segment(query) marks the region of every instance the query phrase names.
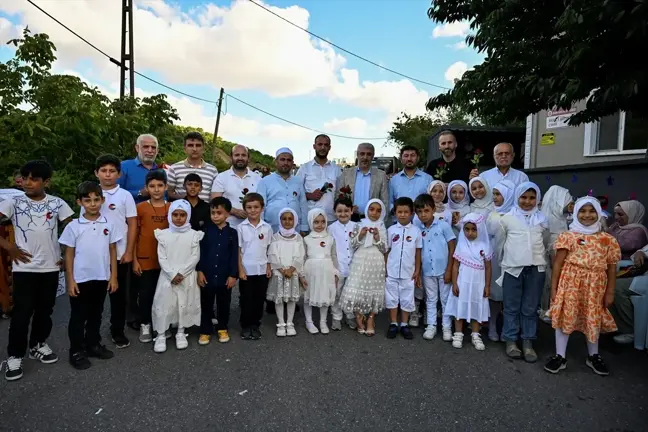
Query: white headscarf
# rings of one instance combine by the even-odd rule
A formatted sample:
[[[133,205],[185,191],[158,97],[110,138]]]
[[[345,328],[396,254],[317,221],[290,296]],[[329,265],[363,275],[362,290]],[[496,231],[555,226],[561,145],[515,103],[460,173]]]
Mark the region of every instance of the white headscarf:
[[[551,234],[557,235],[568,230],[567,218],[564,212],[565,207],[572,201],[572,197],[569,191],[565,188],[560,186],[554,185],[549,188],[542,201],[541,211],[545,216],[548,222],[548,226]]]
[[[448,198],[448,205],[451,212],[459,212],[461,217],[469,213],[469,209],[470,197],[467,184],[461,180],[452,180],[449,185],[447,194]],[[461,202],[457,203],[452,200],[451,192],[453,187],[458,185],[464,189],[464,198]]]
[[[470,206],[471,212],[487,215],[494,210],[494,204],[493,200],[492,191],[488,183],[481,177],[477,176],[470,180],[468,187],[470,194],[475,200]],[[471,187],[472,184],[477,181],[482,184],[486,192],[483,198],[478,199],[472,194]]]
[[[312,208],[308,213],[308,222],[310,230],[309,236],[316,238],[325,237],[328,235],[326,227],[322,232],[318,232],[314,231],[314,221],[319,215],[323,216],[325,220],[325,225],[327,222],[327,218],[326,214],[324,210],[320,208]]]
[[[548,228],[548,222],[543,213],[539,211],[537,203],[541,200],[541,193],[539,188],[535,183],[528,181],[530,182],[524,182],[517,186],[515,193],[515,198],[513,207],[507,214],[515,217],[527,226],[532,227],[539,225],[544,228]],[[536,206],[531,210],[527,211],[520,208],[519,203],[519,199],[524,193],[532,188],[536,193]]]
[[[386,215],[386,209],[384,203],[379,199],[372,199],[368,201],[363,213],[368,216],[368,212],[370,205],[375,203],[379,204],[381,208],[381,212],[378,221],[372,221],[366,216],[360,221],[359,228],[361,229],[365,227],[372,229],[386,230],[384,223],[384,219]],[[369,232],[365,237],[364,243],[363,247],[369,247],[373,245],[373,233],[369,234]]]
[[[501,206],[494,205],[494,210],[498,213],[503,215],[509,212],[514,205],[515,185],[511,181],[507,180],[502,180],[496,184],[492,189],[497,189],[502,196],[504,200]]]
[[[191,205],[187,200],[181,199],[173,202],[170,206],[167,217],[168,218],[169,228],[171,232],[175,232],[182,233],[186,232],[191,229],[190,221],[191,215]],[[184,226],[179,227],[175,225],[172,220],[172,215],[175,210],[181,210],[185,212],[187,216]]]
[[[486,226],[486,217],[476,213],[470,213],[462,218],[460,225],[459,239],[453,257],[457,259],[460,263],[475,269],[485,269],[484,261],[492,259],[492,251]],[[471,241],[467,239],[463,231],[464,225],[469,222],[475,224],[478,234],[476,239]]]
[[[599,201],[595,198],[588,195],[577,200],[574,207],[574,217],[568,231],[570,231],[582,234],[594,234],[601,231],[601,224],[602,210]],[[597,214],[597,221],[593,224],[589,226],[583,225],[578,219],[578,211],[584,206],[589,204],[594,208]]]
[[[428,185],[427,190],[428,195],[432,195],[432,191],[433,189],[436,185],[440,185],[442,187],[444,194],[444,200],[447,193],[447,191],[445,183],[439,180],[434,180]],[[435,200],[435,213],[440,213],[444,212],[445,208],[445,206],[442,201],[440,202],[436,202]]]
[[[298,215],[293,209],[289,208],[283,208],[279,213],[279,232],[282,236],[286,237],[290,237],[296,234],[295,226],[298,226]],[[294,218],[294,226],[290,229],[285,229],[281,224],[281,216],[285,213],[291,213]]]

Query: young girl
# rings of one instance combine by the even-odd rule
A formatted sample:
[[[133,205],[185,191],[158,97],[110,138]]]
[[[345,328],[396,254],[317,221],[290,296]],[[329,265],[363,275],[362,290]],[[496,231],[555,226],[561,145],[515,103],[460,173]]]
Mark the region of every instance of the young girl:
[[[616,331],[617,327],[607,308],[613,303],[616,278],[616,264],[622,258],[618,242],[609,234],[601,231],[600,219],[602,211],[598,200],[592,197],[583,197],[576,202],[574,211],[575,217],[568,232],[560,234],[554,245],[556,252],[551,288],[551,307],[549,312],[555,332],[556,346],[556,354],[544,367],[549,373],[557,373],[566,367],[566,349],[570,333],[577,331],[584,333],[587,339],[588,355],[586,365],[599,375],[609,375],[608,370],[598,351],[598,344],[600,333]]]
[[[188,344],[184,329],[193,326],[199,326],[201,321],[200,290],[197,283],[197,275],[195,269],[200,257],[200,243],[205,233],[192,230],[189,222],[191,215],[191,205],[185,200],[176,200],[171,205],[168,213],[169,229],[155,229],[154,234],[158,242],[158,260],[161,268],[161,272],[158,280],[152,308],[152,322],[153,328],[158,334],[155,340],[154,351],[158,353],[166,352],[166,338],[165,333],[173,323],[177,325],[176,348],[180,350],[187,348]]]
[[[280,337],[296,335],[293,319],[297,302],[300,296],[299,277],[303,270],[304,256],[304,246],[302,238],[295,229],[298,223],[298,217],[296,212],[290,208],[284,208],[279,212],[280,226],[279,231],[273,235],[268,254],[268,258],[272,269],[272,278],[269,284],[267,295],[267,300],[274,302],[278,321],[276,335]],[[287,315],[284,321],[284,302]]]
[[[427,189],[428,194],[433,198],[435,205],[435,211],[434,218],[437,220],[443,220],[452,225],[452,215],[450,211],[443,202],[446,198],[446,184],[438,180],[433,180],[429,185]]]
[[[463,181],[459,180],[455,180],[449,183],[448,191],[448,206],[452,216],[452,225],[456,235],[459,232],[458,225],[461,219],[470,212],[470,198],[468,194],[468,185]]]
[[[304,239],[306,258],[303,275],[301,281],[306,290],[304,296],[304,312],[307,330],[312,334],[316,334],[321,331],[322,334],[328,334],[327,317],[329,306],[333,305],[335,301],[337,280],[339,276],[336,249],[333,237],[327,231],[327,220],[325,212],[318,208],[312,208],[308,214],[308,220],[310,232]],[[312,306],[320,307],[320,329],[314,325],[312,315]]]
[[[363,213],[367,216],[356,226],[352,235],[352,247],[356,250],[353,256],[347,281],[340,297],[340,305],[345,313],[355,313],[358,333],[370,336],[375,335],[375,315],[384,309],[385,293],[385,262],[384,255],[386,251],[386,229],[383,221],[386,214],[385,204],[380,199],[370,199]]]
[[[471,213],[462,218],[462,227],[457,246],[455,250],[452,277],[453,283],[452,294],[448,300],[446,314],[455,317],[455,332],[452,339],[452,347],[461,349],[463,345],[463,325],[466,320],[470,321],[472,332],[472,343],[476,350],[484,350],[485,346],[479,333],[479,326],[481,322],[488,321],[489,315],[488,297],[490,293],[491,265],[490,261],[492,254],[490,243],[486,227],[486,218],[482,215]]]
[[[475,213],[483,215],[487,217],[494,209],[493,196],[491,189],[488,184],[483,178],[478,176],[470,180],[469,185],[470,195],[473,197],[474,201],[470,206],[471,213]]]

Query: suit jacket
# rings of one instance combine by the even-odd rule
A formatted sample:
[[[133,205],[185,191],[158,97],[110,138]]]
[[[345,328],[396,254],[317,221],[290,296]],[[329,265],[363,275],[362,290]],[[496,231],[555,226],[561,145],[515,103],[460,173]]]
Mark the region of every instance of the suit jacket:
[[[370,184],[369,199],[379,198],[388,207],[388,181],[385,172],[375,167],[371,167],[370,170],[371,175]],[[345,168],[337,180],[337,184],[338,194],[341,194],[340,189],[346,186],[350,186],[353,200],[355,193],[355,185],[357,170],[357,166],[353,167]],[[359,212],[364,213],[364,209],[359,209]]]

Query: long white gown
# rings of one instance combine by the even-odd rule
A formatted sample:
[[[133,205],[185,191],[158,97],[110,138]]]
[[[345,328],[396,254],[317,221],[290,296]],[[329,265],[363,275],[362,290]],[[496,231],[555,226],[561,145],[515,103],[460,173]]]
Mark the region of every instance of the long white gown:
[[[488,298],[483,296],[485,285],[485,269],[477,269],[461,263],[457,280],[459,288],[459,297],[456,296],[452,293],[449,295],[445,313],[456,318],[454,319],[474,320],[481,323],[489,321],[489,307]]]
[[[335,302],[336,290],[335,275],[339,275],[336,249],[334,239],[331,235],[326,232],[318,233],[312,232],[304,238],[304,243],[306,254],[306,260],[304,266],[304,276],[308,284],[308,286],[304,294],[304,303],[314,307],[332,306]]]
[[[279,233],[274,233],[268,254],[269,261],[273,274],[268,287],[266,299],[275,303],[290,302],[296,302],[300,299],[301,290],[299,282],[299,275],[303,274],[304,254],[304,244],[302,238],[298,233],[293,238],[285,238]],[[283,268],[288,268],[292,266],[297,270],[290,279],[286,278],[278,271]]]
[[[172,232],[168,229],[155,229],[154,234],[158,242],[158,258],[161,270],[157,285],[152,308],[152,325],[154,330],[159,333],[167,330],[172,323],[184,328],[200,325],[201,318],[200,289],[197,284],[197,275],[195,269],[200,257],[200,242],[204,236],[203,232],[189,230],[183,233],[177,232]],[[178,285],[172,285],[171,280],[179,273],[184,276],[184,280]]]

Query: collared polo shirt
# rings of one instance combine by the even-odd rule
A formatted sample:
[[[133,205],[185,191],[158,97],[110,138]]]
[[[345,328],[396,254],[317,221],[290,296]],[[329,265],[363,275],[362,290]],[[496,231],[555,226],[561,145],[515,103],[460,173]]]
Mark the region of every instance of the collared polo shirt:
[[[242,210],[242,199],[247,193],[256,192],[262,177],[257,173],[248,169],[245,175],[241,177],[231,168],[218,174],[214,180],[211,189],[211,193],[222,193],[224,197],[230,200],[233,209],[237,209]],[[244,220],[231,215],[227,220],[232,228],[238,225]]]
[[[414,276],[415,266],[416,249],[422,249],[422,234],[419,228],[410,223],[405,226],[397,223],[389,228],[387,234],[387,248],[390,249],[387,262],[387,276],[399,279],[410,279]]]
[[[418,226],[421,230],[422,240],[422,251],[421,256],[422,262],[421,266],[423,276],[432,277],[437,277],[443,275],[446,271],[449,259],[449,251],[448,242],[457,239],[449,223],[443,220],[435,218],[429,227],[425,227],[420,221]]]
[[[243,266],[247,275],[265,275],[268,261],[268,254],[267,252],[271,242],[273,233],[271,226],[262,220],[255,226],[250,223],[249,219],[245,219],[242,223],[237,226],[239,247],[241,250]]]
[[[336,221],[328,227],[328,231],[333,237],[335,241],[339,271],[342,277],[348,277],[350,265],[354,250],[351,246],[352,238],[351,236],[358,223],[350,221],[345,224]]]

